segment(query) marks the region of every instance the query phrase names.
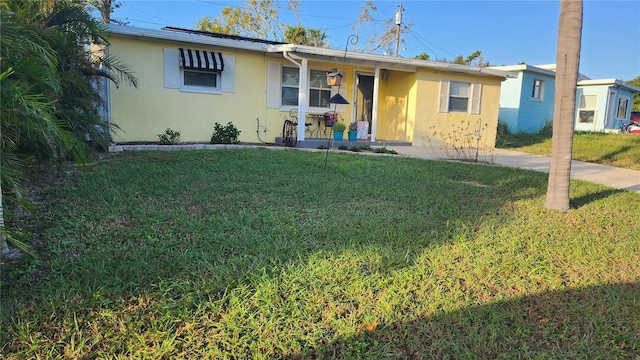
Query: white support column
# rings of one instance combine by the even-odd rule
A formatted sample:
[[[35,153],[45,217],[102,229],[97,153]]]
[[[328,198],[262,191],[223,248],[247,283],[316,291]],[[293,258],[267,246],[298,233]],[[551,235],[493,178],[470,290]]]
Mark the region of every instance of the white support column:
[[[298,132],[297,137],[298,141],[305,141],[305,122],[307,106],[308,102],[307,98],[308,80],[308,60],[302,58],[300,69],[300,77],[298,99]]]
[[[378,111],[379,97],[379,92],[380,76],[381,72],[379,67],[376,67],[375,69],[373,89],[372,112],[372,125],[370,142],[375,142],[376,140]]]

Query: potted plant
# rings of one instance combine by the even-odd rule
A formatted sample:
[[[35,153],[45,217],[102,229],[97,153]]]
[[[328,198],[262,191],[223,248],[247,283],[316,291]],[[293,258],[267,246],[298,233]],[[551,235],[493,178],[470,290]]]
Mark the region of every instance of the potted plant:
[[[345,124],[341,122],[338,122],[333,125],[334,139],[335,140],[340,141],[338,140],[342,140],[345,129],[346,131],[346,126]]]
[[[357,139],[357,124],[356,122],[353,122],[349,124],[348,139],[350,141],[356,141]]]

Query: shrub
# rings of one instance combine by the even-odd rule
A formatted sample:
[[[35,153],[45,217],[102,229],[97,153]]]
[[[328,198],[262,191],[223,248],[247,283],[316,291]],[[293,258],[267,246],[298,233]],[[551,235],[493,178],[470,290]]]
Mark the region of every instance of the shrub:
[[[394,150],[388,149],[385,147],[379,147],[381,148],[377,148],[373,149],[373,152],[376,153],[396,154],[398,153]]]
[[[159,139],[159,143],[163,145],[177,144],[180,143],[180,137],[181,133],[179,131],[175,131],[169,128],[167,128],[164,133],[162,133],[157,135]]]
[[[500,121],[499,120],[497,127],[497,134],[498,136],[511,134],[507,124]]]
[[[230,122],[225,126],[222,125],[216,122],[214,126],[214,131],[210,143],[213,144],[238,144],[239,142],[238,138],[240,133],[240,131]]]
[[[551,121],[546,121],[542,126],[538,132],[538,134],[552,136],[553,132],[553,122]]]
[[[348,150],[348,146],[344,145],[341,145],[337,147],[339,148],[337,149],[342,150]]]

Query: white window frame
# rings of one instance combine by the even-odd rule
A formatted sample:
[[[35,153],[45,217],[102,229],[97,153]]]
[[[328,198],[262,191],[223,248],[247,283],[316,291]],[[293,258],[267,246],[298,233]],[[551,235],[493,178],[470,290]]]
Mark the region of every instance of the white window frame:
[[[597,103],[598,99],[597,95],[593,94],[581,94],[578,105],[578,123],[583,124],[594,124],[596,120]],[[583,115],[582,117],[583,112],[593,112],[592,116],[591,121],[583,121]],[[586,101],[587,97],[591,97],[594,99],[593,103],[593,107],[587,106],[588,102]]]
[[[440,84],[440,88],[439,113],[447,113],[468,114],[477,115],[481,114],[482,98],[482,91],[483,85],[480,83],[473,83],[458,81],[441,80]],[[469,84],[468,102],[466,111],[450,111],[451,87],[451,83],[457,83],[455,82]]]
[[[545,80],[535,79],[533,81],[532,93],[532,97],[531,97],[533,101],[544,101]]]
[[[472,88],[472,84],[468,82],[450,81],[449,97],[449,101],[448,112],[468,113],[470,109],[470,104]],[[458,94],[452,94],[452,90],[455,84],[467,85],[467,92],[466,97]],[[466,99],[466,108],[463,110],[456,109],[452,109],[452,98],[459,99]]]
[[[616,110],[615,114],[616,120],[626,120],[629,114],[629,110],[630,98],[625,96],[619,96],[618,99],[616,106]],[[624,101],[624,108],[621,106]],[[620,116],[621,114],[620,114],[622,109],[622,116]]]
[[[295,104],[283,104],[283,98],[284,88],[291,89],[295,89],[296,97],[299,92],[300,72],[299,68],[287,66],[282,66],[280,73],[280,77],[279,81],[280,85],[280,107],[294,107],[298,106],[299,99],[297,99]],[[285,69],[289,69],[294,70],[298,75],[297,84],[295,85],[284,84],[283,77],[284,77]]]
[[[280,78],[280,108],[297,107],[299,104],[284,104],[282,94],[285,87],[287,88],[299,90],[299,76],[298,79],[298,86],[284,84],[283,79],[284,69],[290,69],[298,71],[298,76],[300,71],[297,67],[282,65],[281,69]],[[320,88],[311,86],[311,81],[309,81],[309,84],[306,90],[307,98],[310,105],[311,101],[311,90],[328,91],[331,97],[332,91],[332,87],[330,86]],[[332,107],[328,103],[326,107],[320,106],[313,106],[309,105],[309,110],[322,111],[327,111]],[[308,68],[308,79],[311,79],[311,71],[317,71],[326,73],[326,70],[315,68]],[[326,84],[326,78],[325,81],[325,86]]]
[[[328,102],[326,106],[315,106],[311,105],[312,101],[311,91],[316,90],[322,92],[329,92],[329,98],[331,98],[332,88],[326,84],[326,70],[323,70],[310,68],[308,76],[309,82],[309,86],[307,96],[310,108],[325,109],[329,110],[331,106]],[[324,74],[321,81],[324,87],[315,87],[311,86],[311,78],[312,80],[311,73],[313,72],[319,72]]]
[[[205,71],[190,69],[186,69],[180,68],[180,91],[187,92],[217,94],[221,93],[221,71]],[[201,86],[189,85],[185,84],[185,72],[196,73],[202,73],[215,74],[216,82],[216,86]]]

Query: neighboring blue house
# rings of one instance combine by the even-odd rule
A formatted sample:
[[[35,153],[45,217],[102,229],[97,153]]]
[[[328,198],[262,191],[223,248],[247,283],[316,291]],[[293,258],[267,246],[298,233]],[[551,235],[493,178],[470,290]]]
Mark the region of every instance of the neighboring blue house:
[[[548,122],[553,120],[555,90],[555,64],[534,66],[523,64],[519,65],[493,67],[499,70],[510,72],[515,76],[504,81],[501,88],[499,121],[506,124],[511,132],[520,132],[533,133],[538,131]],[[579,73],[576,96],[576,104],[575,131],[606,131],[619,130],[622,124],[629,121],[633,94],[640,91],[640,88],[629,85],[615,79],[593,80]]]
[[[531,133],[536,132],[542,128],[546,122],[551,122],[553,118],[555,87],[555,72],[530,65],[523,64],[511,66],[500,66],[494,68],[514,73],[515,77],[509,78],[502,83],[500,98],[499,121],[507,125],[510,132],[524,132]]]
[[[640,92],[640,88],[635,87],[616,79],[600,79],[598,80],[582,80],[578,82],[578,87],[576,93],[576,111],[577,115],[574,129],[577,131],[604,131],[619,130],[623,124],[629,122],[632,103],[634,93]]]

